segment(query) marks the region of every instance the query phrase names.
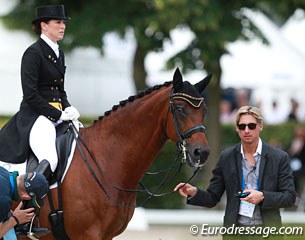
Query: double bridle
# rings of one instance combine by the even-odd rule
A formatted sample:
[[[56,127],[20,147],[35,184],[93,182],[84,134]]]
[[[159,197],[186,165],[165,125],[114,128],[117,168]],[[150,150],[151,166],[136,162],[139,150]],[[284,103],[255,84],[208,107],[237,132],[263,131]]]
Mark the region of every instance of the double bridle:
[[[128,192],[144,192],[148,194],[148,196],[141,204],[135,205],[127,205],[121,204],[117,202],[113,202],[116,206],[128,208],[133,208],[137,207],[142,206],[147,202],[153,197],[158,197],[167,195],[173,193],[174,191],[169,192],[160,194],[156,194],[164,184],[169,181],[170,174],[172,174],[173,169],[177,169],[177,162],[182,152],[182,160],[179,164],[178,169],[186,162],[187,156],[187,143],[184,139],[191,137],[194,133],[201,132],[205,132],[206,128],[202,125],[197,125],[182,133],[179,124],[177,116],[175,112],[175,107],[174,100],[178,99],[186,101],[196,108],[200,107],[204,100],[203,98],[196,98],[186,94],[182,93],[174,93],[173,88],[170,95],[169,108],[172,114],[174,122],[174,125],[178,139],[177,143],[179,151],[177,151],[175,159],[172,164],[170,168],[156,172],[152,173],[146,173],[149,175],[154,175],[162,173],[167,172],[166,176],[164,178],[158,186],[154,188],[156,190],[151,190],[144,186],[144,185],[141,181],[139,184],[143,189],[128,189],[120,187],[113,185],[105,175],[100,166],[86,144],[81,137],[77,129],[70,120],[70,128],[71,128],[75,138],[76,144],[79,150],[83,160],[90,172],[94,179],[105,194],[110,200],[111,198],[104,186],[97,176],[89,162],[81,146],[81,144],[83,145],[99,172],[107,182],[109,185],[118,190]],[[200,167],[197,167],[192,176],[184,183],[186,184],[191,181],[200,169]]]
[[[203,132],[206,133],[206,128],[202,125],[196,125],[192,127],[186,131],[182,133],[181,130],[177,116],[175,112],[175,107],[174,100],[176,99],[183,100],[187,102],[193,106],[195,108],[199,108],[204,101],[204,97],[197,98],[184,93],[174,93],[174,89],[171,90],[169,105],[169,108],[171,112],[173,117],[175,130],[178,138],[178,140],[177,144],[182,153],[183,157],[182,156],[182,161],[185,162],[187,158],[187,142],[184,140],[190,137],[195,133],[199,132]]]

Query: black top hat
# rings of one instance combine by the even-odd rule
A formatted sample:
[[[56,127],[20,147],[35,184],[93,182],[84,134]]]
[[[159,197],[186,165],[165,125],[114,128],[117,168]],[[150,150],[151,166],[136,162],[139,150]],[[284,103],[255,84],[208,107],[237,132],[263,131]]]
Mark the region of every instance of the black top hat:
[[[36,24],[44,20],[59,19],[69,20],[69,17],[65,16],[64,7],[63,5],[48,5],[46,6],[41,6],[36,8],[36,18],[31,21],[33,22],[31,23]]]

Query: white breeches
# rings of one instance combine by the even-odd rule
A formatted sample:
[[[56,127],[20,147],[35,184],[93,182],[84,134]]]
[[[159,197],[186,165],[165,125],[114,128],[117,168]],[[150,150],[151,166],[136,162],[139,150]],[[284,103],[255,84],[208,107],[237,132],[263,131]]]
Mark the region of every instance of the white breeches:
[[[55,130],[56,123],[54,123],[42,115],[40,115],[35,122],[30,132],[29,141],[30,146],[32,150],[38,159],[39,163],[40,162],[45,159],[45,160],[49,161],[52,172],[54,172],[58,163],[58,158],[56,148],[56,128]]]

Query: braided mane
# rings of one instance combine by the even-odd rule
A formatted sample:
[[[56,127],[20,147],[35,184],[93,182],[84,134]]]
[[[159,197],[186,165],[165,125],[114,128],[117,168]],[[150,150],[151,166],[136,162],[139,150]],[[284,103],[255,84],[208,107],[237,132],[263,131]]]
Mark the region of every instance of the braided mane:
[[[141,98],[149,94],[154,91],[161,89],[161,88],[169,86],[171,83],[172,85],[172,81],[169,81],[162,84],[156,85],[152,87],[148,88],[147,89],[143,91],[139,91],[136,95],[131,95],[133,96],[128,97],[128,99],[120,101],[119,104],[113,106],[111,110],[106,111],[104,114],[104,116],[100,116],[99,115],[98,120],[102,120],[104,117],[109,116],[112,112],[116,111],[119,107],[124,107],[128,102],[132,102],[137,99]],[[93,121],[96,122],[97,120]]]

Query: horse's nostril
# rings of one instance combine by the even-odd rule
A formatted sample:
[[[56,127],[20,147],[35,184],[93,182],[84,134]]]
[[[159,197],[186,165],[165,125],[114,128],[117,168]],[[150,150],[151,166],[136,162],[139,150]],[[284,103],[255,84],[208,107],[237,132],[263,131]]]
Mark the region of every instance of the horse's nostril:
[[[208,157],[210,153],[210,150],[207,148],[201,149],[203,148],[198,148],[194,149],[194,157],[198,157],[202,160],[206,160]]]
[[[196,148],[194,151],[194,156],[200,156],[202,151],[201,150],[200,148]]]

